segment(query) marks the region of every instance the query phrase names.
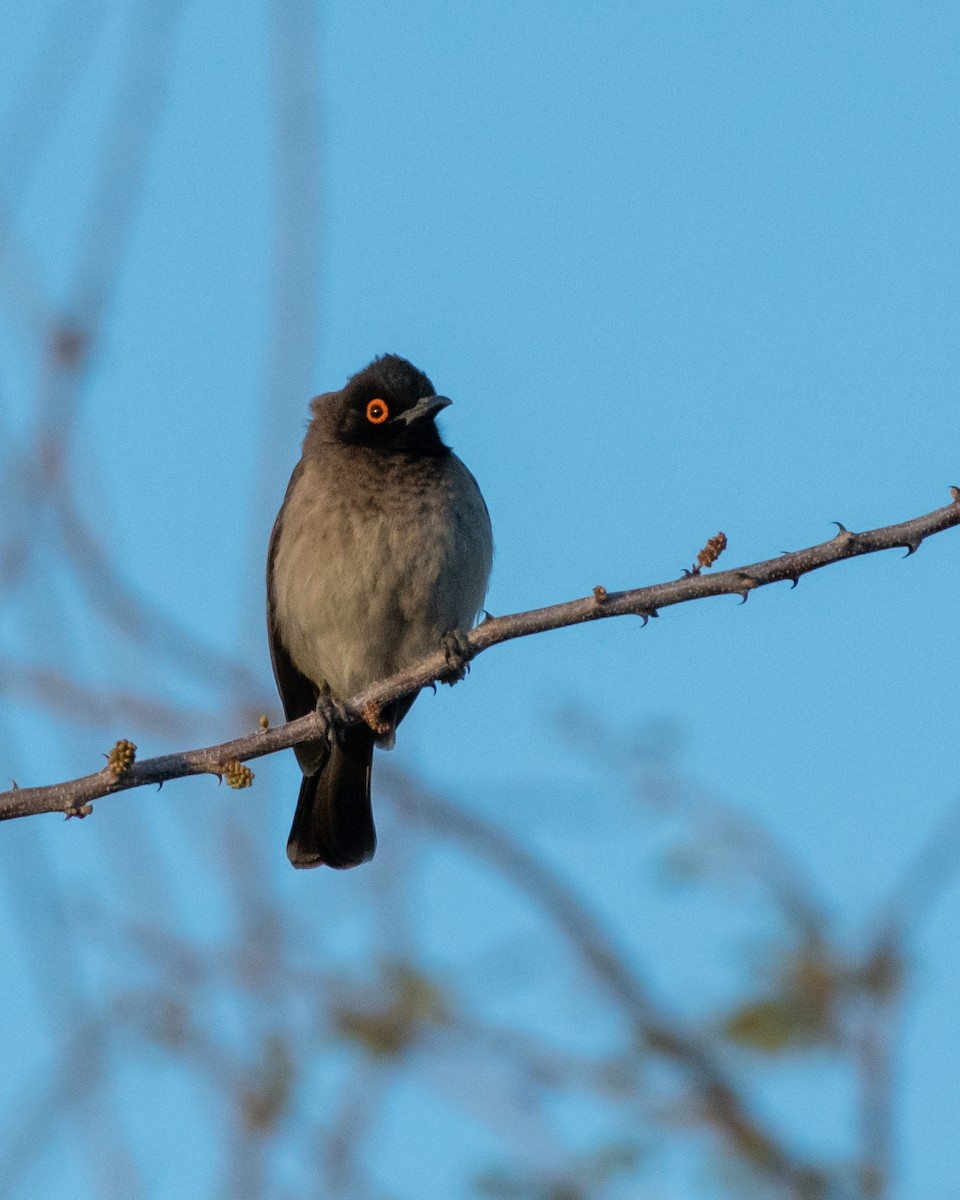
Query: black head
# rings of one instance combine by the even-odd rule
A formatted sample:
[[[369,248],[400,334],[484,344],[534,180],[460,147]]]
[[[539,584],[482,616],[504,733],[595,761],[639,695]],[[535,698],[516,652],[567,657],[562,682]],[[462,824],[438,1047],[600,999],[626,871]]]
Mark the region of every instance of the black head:
[[[437,394],[429,378],[402,357],[388,354],[377,357],[373,362],[349,379],[342,391],[329,399],[331,406],[326,415],[332,426],[331,431],[336,440],[388,451],[405,451],[424,454],[444,454],[449,451],[441,439],[435,423],[436,414],[452,402]]]

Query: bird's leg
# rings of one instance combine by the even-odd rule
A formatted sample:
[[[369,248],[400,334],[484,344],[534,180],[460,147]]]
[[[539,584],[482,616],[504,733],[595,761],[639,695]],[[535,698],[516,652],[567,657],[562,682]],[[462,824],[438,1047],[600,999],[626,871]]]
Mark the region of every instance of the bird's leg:
[[[340,732],[346,723],[348,716],[348,711],[344,704],[333,694],[328,685],[324,683],[320,688],[316,704],[316,711],[324,717],[327,723],[326,738],[328,744],[331,749],[337,743]]]
[[[470,669],[470,661],[476,653],[470,643],[466,631],[455,629],[444,634],[441,640],[441,645],[447,665],[447,670],[440,676],[441,682],[451,685],[463,679]]]

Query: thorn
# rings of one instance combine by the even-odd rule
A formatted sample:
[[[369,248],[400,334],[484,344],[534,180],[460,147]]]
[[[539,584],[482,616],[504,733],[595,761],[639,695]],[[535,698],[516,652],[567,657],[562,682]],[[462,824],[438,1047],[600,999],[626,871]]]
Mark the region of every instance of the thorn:
[[[15,791],[20,790],[19,785],[16,780],[11,779],[11,790]]]
[[[831,522],[837,526],[838,532],[833,540],[837,540],[845,545],[849,545],[855,543],[859,535],[849,530],[840,522]]]
[[[849,544],[855,540],[858,535],[849,530],[841,522],[831,522],[837,526],[838,531],[833,540],[840,541],[845,544]]]
[[[954,502],[960,502],[960,488],[951,485],[950,489],[953,501]]]
[[[924,539],[921,537],[913,541],[902,543],[906,548],[906,554],[902,557],[906,558],[911,556],[918,550]]]
[[[791,591],[798,586],[800,575],[788,576],[791,580]]]
[[[434,695],[438,692],[436,681],[430,681],[429,686],[431,686]]]
[[[593,589],[593,597],[595,602],[598,606],[603,604],[606,600],[608,594],[606,588],[602,585],[596,585]]]
[[[743,590],[738,592],[741,596],[741,604],[745,604],[749,595],[751,590],[757,586],[757,580],[749,576],[741,575],[740,579],[743,585]]]
[[[683,568],[681,578],[684,579],[693,577],[699,574],[699,570],[695,568],[691,569]]]
[[[483,624],[490,620],[495,619],[493,615],[488,610],[484,609],[480,611],[482,611],[483,618],[480,624]]]

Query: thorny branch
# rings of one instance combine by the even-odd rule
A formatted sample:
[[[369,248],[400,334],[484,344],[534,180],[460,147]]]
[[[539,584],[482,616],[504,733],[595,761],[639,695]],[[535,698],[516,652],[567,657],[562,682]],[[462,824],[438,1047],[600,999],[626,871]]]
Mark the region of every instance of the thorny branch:
[[[789,579],[795,586],[801,575],[843,560],[898,547],[914,553],[925,538],[960,524],[960,488],[951,488],[953,499],[949,505],[905,522],[855,534],[841,526],[836,536],[827,542],[742,567],[707,575],[688,572],[680,579],[616,593],[597,586],[591,596],[543,608],[486,620],[469,633],[466,641],[473,656],[497,644],[520,637],[595,620],[626,615],[640,616],[645,623],[662,608],[711,596],[735,594],[746,600],[753,589]],[[276,728],[262,730],[221,744],[135,762],[119,774],[109,765],[97,773],[67,782],[42,787],[16,788],[0,794],[0,821],[49,811],[85,816],[91,801],[116,792],[196,774],[223,774],[241,762],[279,751],[328,734],[327,719],[318,711]],[[380,706],[450,676],[450,668],[443,651],[439,649],[414,666],[372,686],[345,702],[350,724],[366,720],[375,725]]]

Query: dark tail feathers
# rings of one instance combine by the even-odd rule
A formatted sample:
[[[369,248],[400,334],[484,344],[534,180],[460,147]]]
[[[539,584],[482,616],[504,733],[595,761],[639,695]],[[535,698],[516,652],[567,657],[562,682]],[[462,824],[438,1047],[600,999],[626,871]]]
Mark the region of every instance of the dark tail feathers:
[[[315,867],[324,864],[340,869],[354,867],[372,858],[377,847],[370,795],[370,783],[374,733],[367,725],[357,725],[344,730],[324,766],[316,774],[304,776],[287,847],[287,855],[293,865],[299,868]]]

